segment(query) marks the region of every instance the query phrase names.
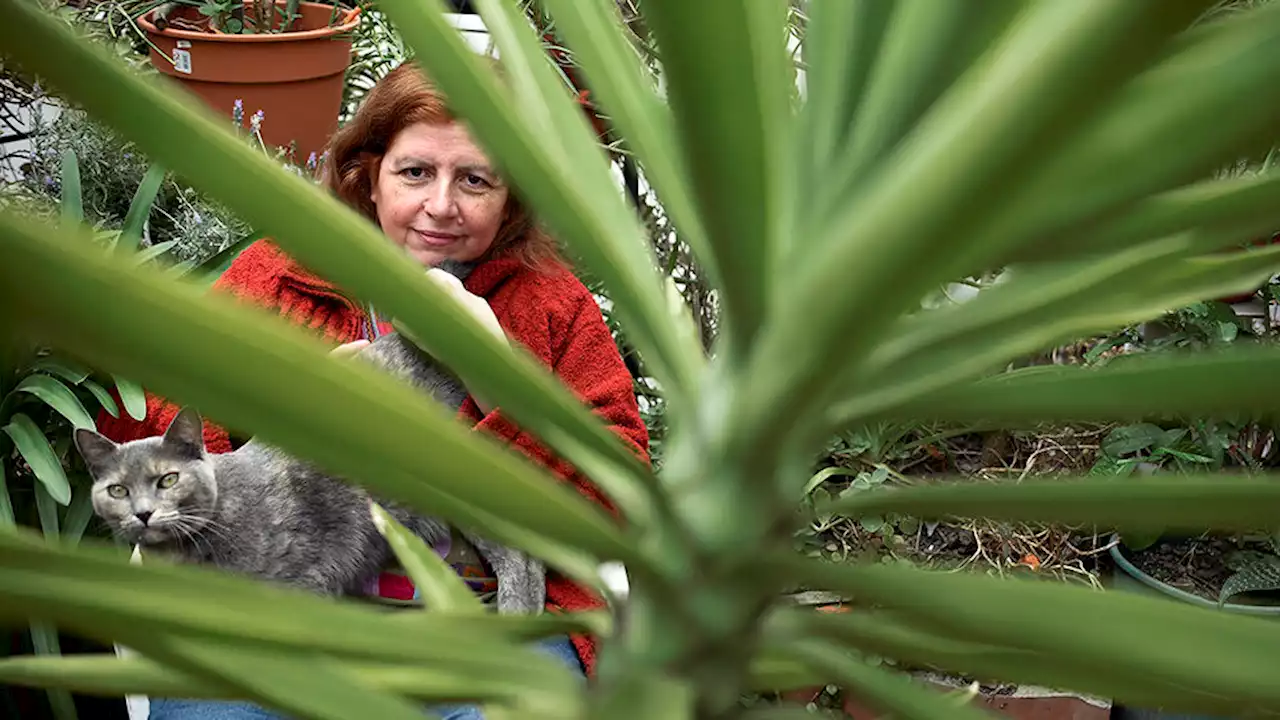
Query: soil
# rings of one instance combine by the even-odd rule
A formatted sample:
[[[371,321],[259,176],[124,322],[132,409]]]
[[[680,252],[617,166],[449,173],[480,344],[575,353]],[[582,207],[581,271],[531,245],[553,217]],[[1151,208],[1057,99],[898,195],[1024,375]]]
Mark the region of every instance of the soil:
[[[1139,569],[1156,579],[1185,592],[1216,602],[1223,585],[1236,571],[1230,567],[1228,560],[1233,553],[1244,551],[1275,554],[1269,543],[1226,537],[1209,537],[1163,540],[1139,552],[1126,551],[1125,556]],[[1249,603],[1252,596],[1252,604],[1280,604],[1280,597],[1273,593],[1269,599],[1260,593],[1231,598],[1232,603]]]

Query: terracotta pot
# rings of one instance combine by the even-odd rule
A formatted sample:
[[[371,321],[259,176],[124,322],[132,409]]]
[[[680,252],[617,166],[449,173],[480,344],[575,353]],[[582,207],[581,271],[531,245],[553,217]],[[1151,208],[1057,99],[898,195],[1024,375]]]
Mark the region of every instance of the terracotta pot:
[[[328,26],[334,9],[329,5],[302,1],[291,33],[245,34],[222,34],[179,29],[170,24],[162,30],[156,27],[149,11],[137,20],[153,45],[150,54],[152,65],[175,80],[221,115],[231,118],[236,99],[243,102],[244,125],[248,127],[251,116],[260,109],[265,115],[260,130],[267,146],[288,148],[291,142],[297,142],[296,162],[303,163],[312,151],[318,155],[337,128],[343,93],[344,74],[351,61],[351,31],[359,25],[359,14],[344,8],[338,8],[339,23]],[[203,17],[191,6],[182,6],[169,16],[196,23]]]

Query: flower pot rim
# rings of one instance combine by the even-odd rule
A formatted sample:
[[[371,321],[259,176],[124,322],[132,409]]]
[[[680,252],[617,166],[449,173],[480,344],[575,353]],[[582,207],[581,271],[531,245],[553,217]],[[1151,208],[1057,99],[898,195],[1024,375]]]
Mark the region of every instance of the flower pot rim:
[[[159,8],[154,8],[137,17],[136,21],[146,33],[155,34],[177,39],[206,42],[231,43],[259,43],[300,41],[327,38],[354,30],[359,25],[362,13],[356,13],[340,25],[333,25],[311,30],[278,33],[244,34],[220,33],[205,33],[168,27],[161,29],[157,28],[150,18]],[[299,3],[299,7],[312,6],[331,7],[330,4],[304,1]],[[350,13],[352,9],[348,8],[345,12]]]
[[[1280,616],[1280,605],[1272,606],[1248,605],[1233,603],[1219,603],[1176,588],[1155,578],[1135,566],[1122,552],[1123,542],[1119,534],[1115,532],[1111,537],[1110,547],[1108,551],[1111,557],[1121,571],[1143,584],[1163,594],[1181,601],[1211,609],[1248,615],[1271,617]]]

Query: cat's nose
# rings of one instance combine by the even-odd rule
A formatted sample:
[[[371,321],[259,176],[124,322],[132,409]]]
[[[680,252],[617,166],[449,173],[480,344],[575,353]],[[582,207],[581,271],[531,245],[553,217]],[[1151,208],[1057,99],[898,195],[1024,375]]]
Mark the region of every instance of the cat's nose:
[[[142,511],[135,513],[135,516],[144,526],[147,525],[149,520],[153,516],[153,511]]]

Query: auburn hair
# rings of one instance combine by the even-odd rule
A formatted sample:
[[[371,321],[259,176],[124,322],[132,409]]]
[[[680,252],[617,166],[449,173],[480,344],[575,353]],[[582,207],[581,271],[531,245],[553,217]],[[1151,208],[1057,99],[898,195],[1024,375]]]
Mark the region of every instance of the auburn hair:
[[[352,118],[329,140],[320,182],[339,198],[375,223],[377,219],[376,207],[371,198],[373,178],[392,140],[405,128],[418,123],[446,124],[458,121],[441,91],[412,62],[405,62],[391,71],[370,89]],[[510,187],[505,210],[506,217],[499,228],[493,244],[481,259],[502,255],[517,258],[529,267],[539,269],[549,262],[564,262],[556,242],[537,222],[514,190]]]

